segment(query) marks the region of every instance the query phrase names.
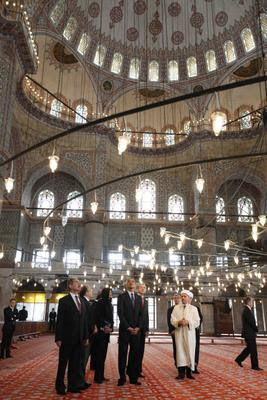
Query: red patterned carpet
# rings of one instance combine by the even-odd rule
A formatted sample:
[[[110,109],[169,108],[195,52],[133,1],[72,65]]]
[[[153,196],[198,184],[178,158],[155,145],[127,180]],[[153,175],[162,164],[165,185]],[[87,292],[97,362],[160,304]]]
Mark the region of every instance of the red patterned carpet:
[[[176,370],[173,365],[171,350],[171,345],[167,343],[146,345],[144,369],[145,379],[142,379],[142,386],[138,387],[128,384],[123,387],[117,387],[117,345],[114,338],[110,346],[106,366],[106,376],[111,380],[101,385],[93,384],[91,388],[81,394],[68,394],[64,399],[111,399],[127,400],[131,399],[146,400],[176,399],[183,400],[262,400],[267,398],[267,346],[258,346],[260,365],[264,369],[263,373],[251,370],[249,360],[244,363],[244,368],[239,367],[232,361],[243,346],[238,344],[228,345],[202,345],[201,350],[200,375],[197,375],[195,381],[186,380],[181,382],[174,379],[176,375]],[[57,364],[57,351],[51,335],[38,338],[18,343],[19,350],[13,350],[13,359],[0,360],[0,400],[42,400],[61,399],[54,391],[54,381]],[[88,381],[92,380],[91,373]]]

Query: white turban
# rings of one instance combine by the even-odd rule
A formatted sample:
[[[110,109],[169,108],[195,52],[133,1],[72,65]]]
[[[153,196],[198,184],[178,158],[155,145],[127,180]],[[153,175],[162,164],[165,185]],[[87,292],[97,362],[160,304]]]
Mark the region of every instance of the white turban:
[[[185,294],[191,299],[193,299],[194,296],[192,292],[188,290],[184,290],[180,292],[182,293],[180,294]]]

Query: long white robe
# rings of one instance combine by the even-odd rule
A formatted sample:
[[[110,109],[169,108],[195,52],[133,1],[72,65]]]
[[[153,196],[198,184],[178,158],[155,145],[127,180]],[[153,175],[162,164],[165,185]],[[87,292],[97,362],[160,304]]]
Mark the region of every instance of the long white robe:
[[[171,324],[176,328],[175,331],[176,353],[177,367],[187,366],[191,368],[193,372],[195,368],[195,358],[196,336],[195,329],[199,326],[200,322],[198,311],[196,307],[188,303],[185,307],[183,304],[180,304],[175,306],[171,315]],[[178,321],[184,318],[189,322],[189,326],[178,326]]]

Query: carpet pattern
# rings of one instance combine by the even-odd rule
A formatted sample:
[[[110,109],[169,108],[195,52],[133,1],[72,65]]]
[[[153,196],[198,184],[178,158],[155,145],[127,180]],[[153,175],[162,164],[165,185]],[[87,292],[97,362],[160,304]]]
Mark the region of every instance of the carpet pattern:
[[[177,373],[173,364],[171,346],[167,343],[146,345],[144,368],[145,379],[142,379],[142,386],[137,387],[128,383],[122,387],[117,387],[117,344],[114,339],[110,345],[106,365],[105,375],[111,380],[101,385],[94,384],[87,390],[79,394],[67,394],[64,399],[85,399],[102,400],[106,399],[133,400],[158,400],[173,399],[186,400],[190,399],[197,400],[261,400],[266,399],[267,387],[267,346],[258,346],[260,365],[265,370],[260,372],[251,370],[249,358],[244,364],[244,368],[238,367],[233,360],[244,346],[238,344],[232,345],[201,345],[200,366],[200,375],[196,375],[195,381],[185,380],[181,382],[174,379]],[[0,400],[43,400],[61,399],[54,390],[54,383],[57,365],[57,351],[52,336],[43,336],[18,344],[18,349],[13,351],[14,358],[0,361]],[[88,381],[92,382],[92,372],[89,372]]]

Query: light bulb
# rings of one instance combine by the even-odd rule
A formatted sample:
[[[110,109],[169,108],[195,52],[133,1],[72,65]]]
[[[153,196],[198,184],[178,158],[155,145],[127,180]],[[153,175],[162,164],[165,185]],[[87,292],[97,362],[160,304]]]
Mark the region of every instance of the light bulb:
[[[0,252],[0,259],[3,259],[4,255],[4,251],[2,249]]]
[[[206,262],[206,269],[209,269],[210,267],[210,262],[208,259]]]
[[[166,232],[166,228],[165,227],[161,227],[160,230],[160,236],[163,237],[164,237],[164,236]]]
[[[225,123],[225,115],[221,112],[217,111],[212,121],[212,128],[215,135],[215,136],[219,136],[220,133]]]
[[[46,243],[44,243],[42,247],[43,251],[46,251],[48,248],[48,244]]]
[[[62,225],[63,227],[66,226],[66,225],[68,221],[68,216],[66,215],[64,216],[63,214],[62,219]]]
[[[174,253],[174,249],[172,248],[173,247],[169,248],[169,255],[172,255]]]
[[[45,242],[45,236],[42,236],[40,239],[40,243],[42,246]]]
[[[225,250],[228,251],[230,247],[230,240],[225,240],[224,243]]]
[[[52,173],[54,173],[58,167],[59,157],[55,155],[53,155],[48,157],[49,161],[49,166],[50,168]]]
[[[196,184],[197,189],[199,192],[201,194],[204,188],[204,186],[205,180],[201,177],[199,178],[197,178],[195,182]]]
[[[237,255],[234,256],[234,261],[237,266],[239,262],[239,259]]]
[[[156,252],[156,250],[155,249],[151,249],[151,257],[154,258],[155,258]]]
[[[127,137],[126,137],[123,135],[118,137],[118,154],[120,155],[125,151],[126,151],[129,141],[128,141]]]
[[[5,178],[5,187],[8,193],[9,193],[13,190],[14,184],[15,179],[11,177],[7,177],[9,178]]]
[[[184,232],[180,232],[179,236],[180,234],[180,239],[183,244],[184,240],[185,242],[186,236]]]
[[[122,252],[123,248],[123,246],[121,243],[118,247],[118,252]]]
[[[259,218],[259,221],[262,226],[264,226],[266,223],[266,215],[261,215],[257,218]]]
[[[199,239],[198,238],[197,243],[198,248],[201,248],[203,244],[203,239]]]
[[[45,226],[44,231],[44,235],[47,236],[49,235],[51,231],[51,227],[49,226]]]
[[[97,210],[98,206],[98,202],[97,201],[93,201],[92,203],[91,201],[91,210],[93,214],[95,214]]]
[[[135,244],[134,249],[135,254],[138,254],[139,252],[139,246],[136,246]]]
[[[181,250],[183,244],[184,243],[180,240],[177,241],[177,246],[178,250]]]
[[[256,224],[252,224],[252,238],[253,238],[256,243],[258,239],[258,225]]]
[[[96,273],[96,266],[94,265],[92,269],[94,273],[95,271]]]
[[[51,253],[51,258],[53,259],[54,258],[56,254],[55,250],[52,250]]]
[[[136,195],[135,193],[136,202],[139,202],[141,200],[142,196],[142,192],[140,188],[136,188]]]
[[[164,240],[166,245],[169,243],[170,237],[168,234],[166,234]]]

